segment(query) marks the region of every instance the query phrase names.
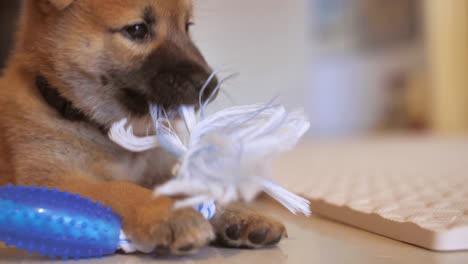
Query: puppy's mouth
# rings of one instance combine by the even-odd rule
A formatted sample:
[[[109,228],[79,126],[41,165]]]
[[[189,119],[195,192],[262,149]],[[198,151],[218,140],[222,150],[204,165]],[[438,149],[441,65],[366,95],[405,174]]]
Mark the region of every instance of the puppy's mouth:
[[[200,103],[203,103],[216,97],[218,92],[215,88],[216,88],[219,82],[214,78],[211,83],[207,85],[206,90],[200,91],[206,83],[201,82],[196,84],[191,83],[187,83],[176,85],[170,85],[173,83],[161,81],[157,81],[157,87],[147,91],[131,88],[124,88],[120,90],[118,98],[125,108],[134,116],[141,117],[149,114],[149,105],[153,104],[161,107],[168,113],[176,112],[181,105],[192,105],[198,108]]]
[[[139,91],[134,89],[128,88],[124,88],[119,95],[119,100],[128,111],[134,115],[139,116],[143,116],[148,114],[149,112],[149,107],[150,101],[148,97],[146,95]]]
[[[140,92],[129,88],[122,89],[121,101],[126,109],[135,117],[141,117],[149,115],[150,104],[157,104],[157,103],[153,101],[147,96]],[[170,119],[175,119],[179,117],[177,109],[182,105],[172,105],[170,108],[163,105],[158,104],[164,111]],[[195,106],[198,108],[198,105]]]

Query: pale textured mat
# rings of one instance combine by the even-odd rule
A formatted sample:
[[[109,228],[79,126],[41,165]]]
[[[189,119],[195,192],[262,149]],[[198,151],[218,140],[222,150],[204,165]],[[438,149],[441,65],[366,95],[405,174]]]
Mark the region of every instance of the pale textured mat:
[[[360,228],[398,240],[434,250],[443,251],[468,250],[468,139],[403,139],[377,139],[338,143],[304,144],[278,162],[276,171],[280,182],[290,189],[311,199],[314,213]]]

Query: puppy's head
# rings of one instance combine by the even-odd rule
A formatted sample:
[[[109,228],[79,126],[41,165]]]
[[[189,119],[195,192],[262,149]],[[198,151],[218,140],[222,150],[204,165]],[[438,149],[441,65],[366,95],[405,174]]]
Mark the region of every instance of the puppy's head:
[[[36,56],[38,74],[44,75],[47,80],[78,108],[97,122],[106,126],[123,117],[147,116],[149,103],[162,105],[167,109],[174,109],[180,105],[192,105],[198,102],[200,90],[213,72],[192,40],[190,34],[190,28],[193,23],[191,0],[27,0],[26,9],[32,9],[35,14],[22,18],[27,30],[23,30],[23,49]],[[208,85],[203,97],[205,101],[217,84],[216,77]]]

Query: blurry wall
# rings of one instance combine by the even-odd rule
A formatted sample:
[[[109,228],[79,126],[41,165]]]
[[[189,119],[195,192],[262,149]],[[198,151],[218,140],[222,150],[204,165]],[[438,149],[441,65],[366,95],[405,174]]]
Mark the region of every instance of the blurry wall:
[[[196,8],[196,25],[193,30],[195,39],[214,68],[231,72],[239,72],[240,76],[228,84],[225,89],[233,98],[235,102],[240,104],[266,102],[277,95],[281,96],[280,101],[293,106],[303,105],[305,90],[305,67],[308,61],[307,56],[308,47],[307,38],[307,0],[238,0],[232,1],[204,0],[195,2]],[[223,101],[222,95],[219,100]]]

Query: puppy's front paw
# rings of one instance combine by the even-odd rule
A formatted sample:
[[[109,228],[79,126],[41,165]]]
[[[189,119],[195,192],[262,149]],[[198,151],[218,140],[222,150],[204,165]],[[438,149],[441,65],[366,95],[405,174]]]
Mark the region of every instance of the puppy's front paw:
[[[239,248],[256,248],[275,245],[279,243],[283,237],[287,237],[286,229],[283,224],[271,218],[240,204],[233,204],[224,208],[211,220],[217,236],[215,243],[215,245]]]
[[[130,220],[126,222],[124,217],[124,230],[140,252],[153,253],[159,256],[171,254],[178,255],[186,254],[194,252],[210,243],[215,237],[213,229],[210,223],[198,212],[192,209],[188,209],[172,210],[172,205],[165,207],[155,202],[153,206],[144,206],[137,208],[134,215],[128,216]]]

